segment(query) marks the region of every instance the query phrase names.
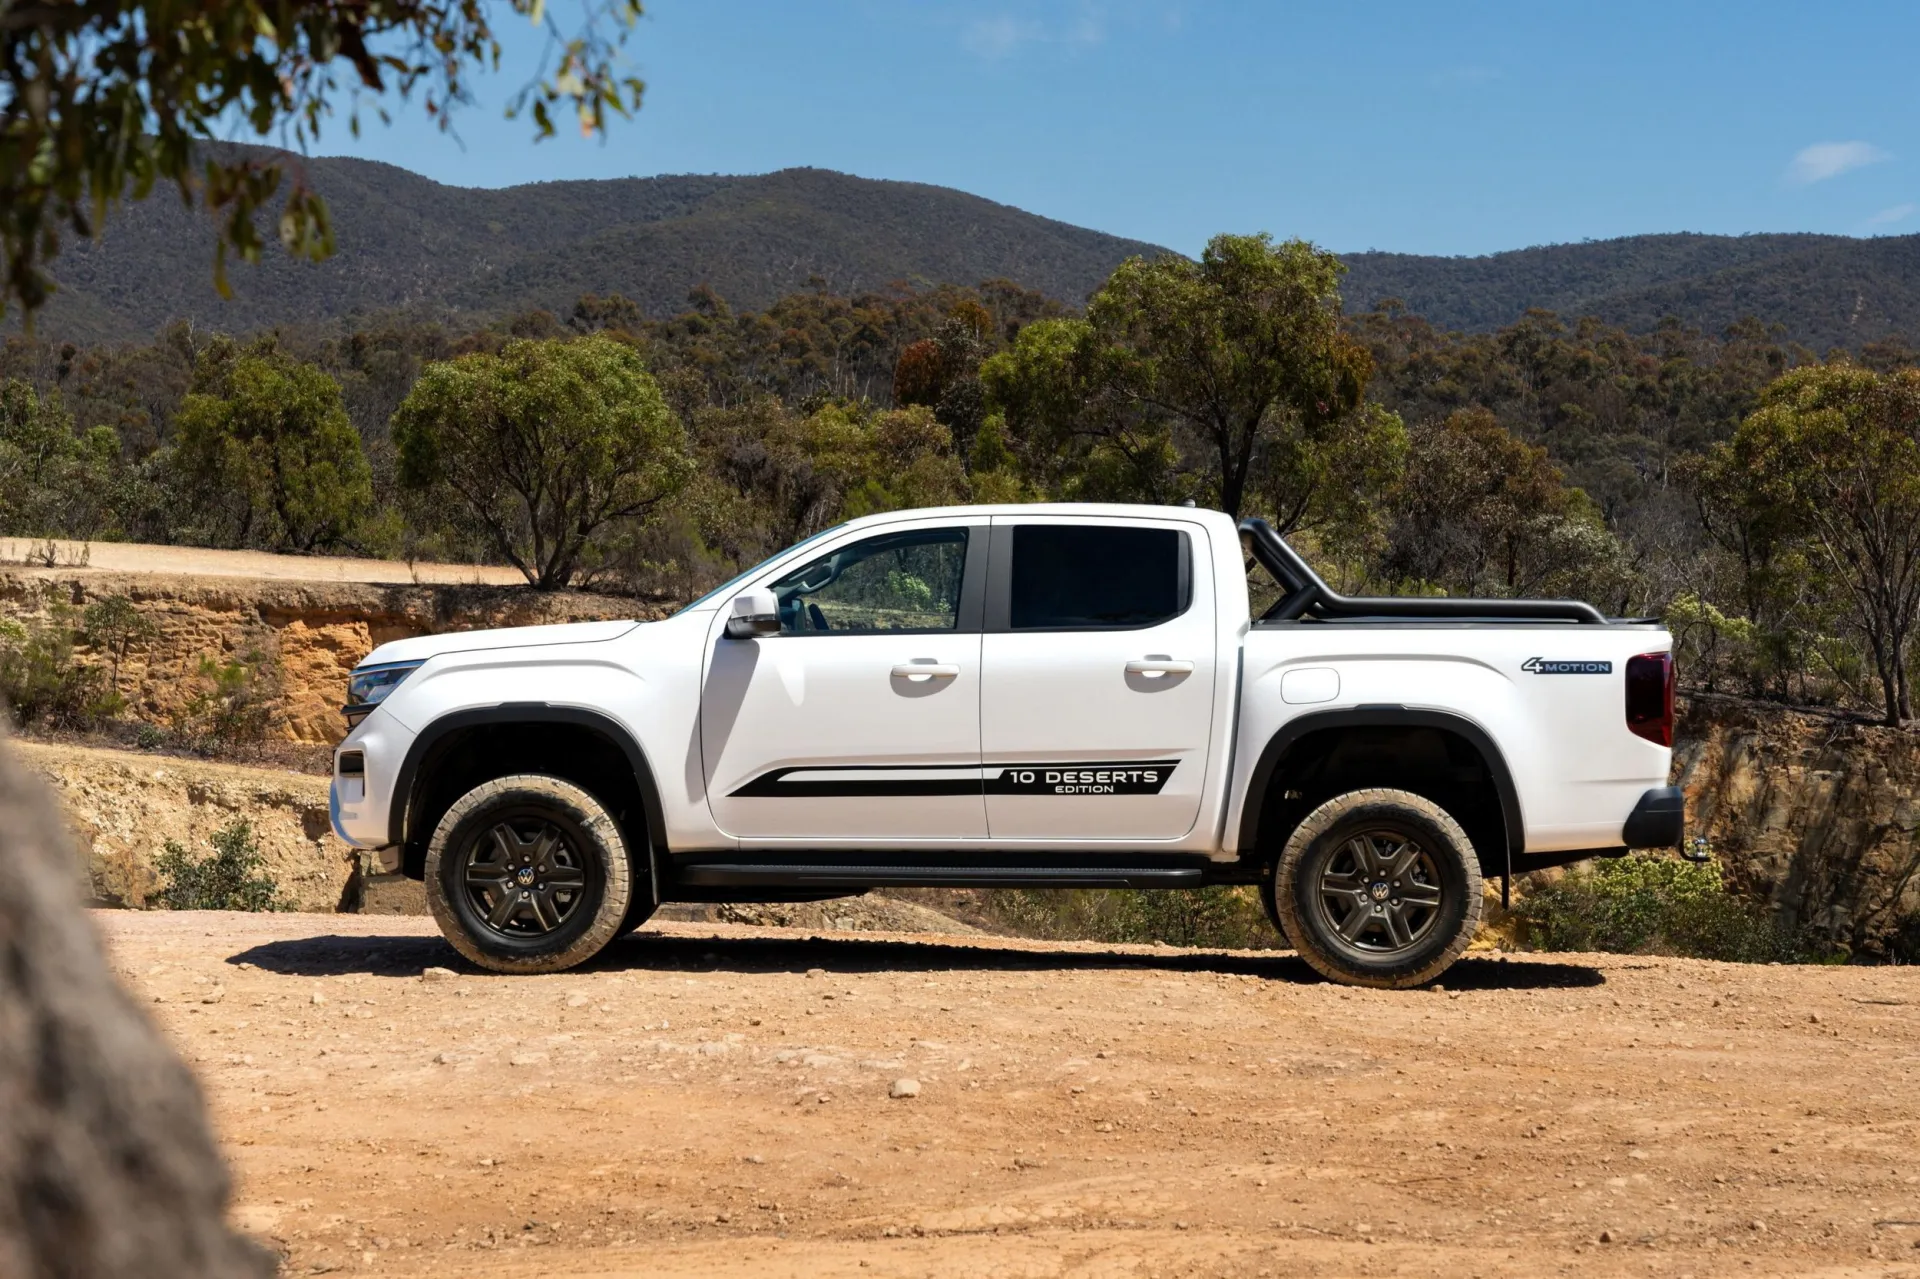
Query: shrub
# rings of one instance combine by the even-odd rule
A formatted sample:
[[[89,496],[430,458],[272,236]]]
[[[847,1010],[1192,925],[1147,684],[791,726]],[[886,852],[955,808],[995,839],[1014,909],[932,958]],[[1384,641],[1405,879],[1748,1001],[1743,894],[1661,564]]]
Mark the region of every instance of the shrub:
[[[1129,943],[1163,942],[1175,946],[1240,949],[1270,947],[1280,944],[1251,888],[1216,886],[1189,890],[1029,889],[1007,890],[988,895],[984,908],[1007,928],[1019,933],[1053,939]]]
[[[278,883],[264,870],[265,862],[249,822],[239,818],[211,836],[212,855],[197,860],[176,841],[167,840],[155,867],[168,881],[153,898],[151,904],[162,909],[264,911],[283,909]]]
[[[121,708],[120,700],[98,669],[77,665],[74,660],[74,632],[71,606],[55,604],[46,618],[21,621],[0,618],[0,693],[11,708],[16,727],[38,724],[53,728],[86,729],[115,716]]]
[[[203,754],[215,754],[264,739],[271,725],[279,689],[279,669],[273,656],[251,649],[238,660],[221,661],[210,655],[202,655],[195,677],[197,688],[174,718],[173,731],[182,745]]]
[[[82,633],[90,646],[111,658],[109,683],[114,692],[118,692],[120,666],[131,648],[153,640],[158,634],[158,626],[124,595],[110,595],[87,605],[82,620]]]
[[[1727,890],[1718,865],[1636,853],[1571,874],[1528,893],[1515,907],[1530,944],[1541,950],[1663,954],[1739,962],[1814,962],[1831,957],[1832,946],[1823,947],[1811,933],[1784,928],[1761,907]]]

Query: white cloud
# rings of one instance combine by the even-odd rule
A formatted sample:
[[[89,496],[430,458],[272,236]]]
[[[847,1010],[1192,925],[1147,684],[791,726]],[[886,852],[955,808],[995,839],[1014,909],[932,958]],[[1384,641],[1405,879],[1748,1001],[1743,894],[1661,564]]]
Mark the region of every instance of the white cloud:
[[[1043,37],[1043,32],[1037,24],[1004,16],[980,19],[968,24],[962,35],[962,44],[968,51],[984,58],[997,59],[1009,56],[1021,46]]]
[[[1865,220],[1868,226],[1883,226],[1895,224],[1904,221],[1913,215],[1920,206],[1913,203],[1903,203],[1879,211]]]
[[[966,50],[982,58],[994,60],[1010,57],[1029,45],[1044,44],[1070,49],[1092,48],[1106,42],[1109,26],[1109,7],[1094,0],[1082,0],[1071,12],[1045,21],[1007,15],[979,18],[967,24],[961,31],[961,43]]]
[[[1794,156],[1786,172],[1787,180],[1797,185],[1806,185],[1830,179],[1855,169],[1890,159],[1890,153],[1875,145],[1862,141],[1818,143],[1804,148]]]

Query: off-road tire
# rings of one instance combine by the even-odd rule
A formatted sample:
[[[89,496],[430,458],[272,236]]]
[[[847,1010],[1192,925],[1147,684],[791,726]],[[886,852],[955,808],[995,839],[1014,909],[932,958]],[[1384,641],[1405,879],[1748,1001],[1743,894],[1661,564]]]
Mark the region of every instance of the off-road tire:
[[[494,779],[473,789],[454,803],[438,823],[427,849],[424,879],[429,910],[446,939],[463,957],[484,968],[501,973],[530,974],[566,970],[590,959],[619,934],[632,906],[634,869],[619,825],[601,804],[582,788],[552,776],[524,774]],[[507,820],[546,820],[564,833],[584,869],[585,892],[557,928],[538,936],[512,939],[492,929],[478,915],[461,879],[470,850],[500,822]]]
[[[1315,808],[1292,833],[1279,856],[1269,885],[1270,908],[1282,921],[1282,931],[1303,959],[1326,978],[1345,984],[1384,989],[1406,989],[1433,982],[1463,953],[1479,928],[1482,906],[1482,879],[1478,857],[1462,828],[1442,807],[1423,797],[1395,789],[1366,789],[1340,795]],[[1418,935],[1401,948],[1373,953],[1341,936],[1323,903],[1329,869],[1356,838],[1383,836],[1408,840],[1426,855],[1440,900]]]

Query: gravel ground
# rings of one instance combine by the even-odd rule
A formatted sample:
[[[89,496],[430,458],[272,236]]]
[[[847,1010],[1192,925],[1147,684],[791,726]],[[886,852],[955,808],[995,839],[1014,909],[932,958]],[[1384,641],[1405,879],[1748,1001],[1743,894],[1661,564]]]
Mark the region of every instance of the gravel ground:
[[[1910,969],[1752,967],[1613,956],[1467,958],[1431,992],[1361,992],[1323,984],[1292,956],[666,923],[617,944],[588,971],[507,979],[470,971],[415,917],[99,913],[116,964],[199,1070],[238,1176],[237,1220],[286,1252],[286,1274],[1146,1276],[1920,1275],[1920,972]]]

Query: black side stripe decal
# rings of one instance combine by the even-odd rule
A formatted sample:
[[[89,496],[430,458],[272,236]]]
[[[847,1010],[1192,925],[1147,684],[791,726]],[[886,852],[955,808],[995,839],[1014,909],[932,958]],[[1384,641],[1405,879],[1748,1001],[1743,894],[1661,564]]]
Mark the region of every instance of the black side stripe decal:
[[[966,776],[928,777],[946,767],[938,765],[798,766],[769,770],[731,793],[732,797],[801,798],[914,797],[983,794],[1026,795],[1155,795],[1161,791],[1179,763],[1175,760],[986,764],[984,777],[975,775],[974,766],[950,766]],[[887,776],[906,772],[915,776]]]
[[[970,765],[966,775],[947,778],[888,778],[884,767],[865,768],[853,767],[820,768],[792,767],[776,769],[755,778],[732,793],[733,797],[885,797],[981,794],[981,781]],[[872,773],[869,777],[809,778],[807,773]],[[919,768],[915,772],[931,772],[933,768]]]

